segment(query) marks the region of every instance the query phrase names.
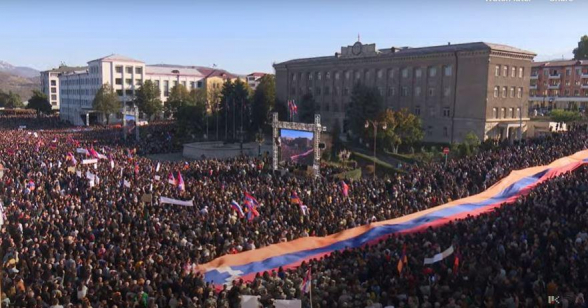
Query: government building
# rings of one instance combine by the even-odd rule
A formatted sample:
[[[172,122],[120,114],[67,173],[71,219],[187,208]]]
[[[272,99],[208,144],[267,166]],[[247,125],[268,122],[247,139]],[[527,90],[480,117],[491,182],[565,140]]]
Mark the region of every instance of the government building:
[[[359,83],[378,89],[386,107],[396,110],[405,108],[422,118],[425,142],[461,142],[467,133],[473,132],[482,140],[490,138],[497,139],[516,138],[520,127],[519,121],[522,117],[524,132],[528,118],[528,87],[534,53],[508,46],[481,42],[415,48],[405,47],[396,47],[377,49],[375,44],[364,44],[359,41],[350,46],[342,47],[340,51],[331,56],[297,59],[275,64],[277,98],[282,102],[293,100],[299,102],[303,95],[311,93],[320,107],[321,120],[331,132],[336,125],[343,132],[347,131],[346,110],[350,103],[351,94],[354,84]]]
[[[124,56],[114,54],[104,57],[89,61],[85,67],[62,67],[55,69],[41,72],[42,87],[44,92],[48,94],[52,106],[58,108],[60,112],[60,118],[75,125],[88,125],[92,123],[104,122],[103,115],[93,110],[93,101],[96,94],[103,85],[108,84],[113,87],[121,102],[133,101],[136,91],[149,79],[160,89],[160,100],[165,104],[172,88],[180,83],[189,91],[193,89],[204,89],[211,103],[218,98],[223,82],[228,79],[235,80],[239,78],[245,80],[244,76],[235,75],[221,69],[193,66],[165,65],[147,65],[141,61]],[[112,115],[111,121],[122,120],[122,114]]]

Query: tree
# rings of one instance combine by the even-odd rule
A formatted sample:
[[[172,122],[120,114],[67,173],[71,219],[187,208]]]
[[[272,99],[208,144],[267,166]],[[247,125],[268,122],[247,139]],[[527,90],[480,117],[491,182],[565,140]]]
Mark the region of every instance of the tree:
[[[0,91],[0,107],[4,107],[6,106],[8,101],[9,95],[1,90]]]
[[[178,127],[181,134],[188,135],[194,133],[200,132],[204,132],[205,128],[205,124],[204,124],[206,113],[206,106],[204,101],[200,101],[193,105],[184,105],[180,106],[176,115],[176,122]]]
[[[151,80],[147,80],[136,92],[135,103],[141,112],[145,113],[150,120],[155,114],[161,111],[163,107],[160,98],[160,90]]]
[[[39,117],[41,112],[46,113],[52,112],[51,111],[51,105],[48,100],[46,94],[38,90],[33,90],[33,96],[29,99],[27,107],[27,109],[33,109],[37,111],[37,116]],[[18,97],[18,95],[15,96]]]
[[[276,101],[273,108],[272,107],[271,113],[278,113],[278,117],[279,121],[287,121],[288,119],[288,114],[289,112],[286,106],[286,102],[284,102],[276,98]]]
[[[298,109],[299,121],[305,123],[314,123],[314,116],[317,111],[319,111],[319,107],[314,98],[312,94],[308,93],[303,95],[299,104],[298,105]]]
[[[568,111],[560,109],[554,109],[553,111],[552,109],[550,116],[553,121],[566,123],[572,122],[580,120],[582,116],[581,115],[578,111]]]
[[[165,105],[166,109],[169,113],[175,114],[179,109],[180,107],[188,105],[192,105],[194,103],[191,99],[190,93],[185,86],[181,84],[177,84],[172,88],[169,96]]]
[[[420,118],[411,113],[406,109],[402,109],[399,111],[395,111],[388,109],[382,112],[378,118],[378,122],[386,122],[386,129],[382,129],[381,133],[378,134],[378,138],[386,145],[390,145],[392,148],[394,153],[398,153],[398,149],[401,144],[405,144],[410,145],[422,140],[423,136],[422,126]],[[369,134],[373,134],[372,129],[368,129]]]
[[[477,135],[473,132],[469,132],[465,137],[463,141],[458,147],[459,152],[462,157],[468,156],[473,152],[477,150],[481,143]]]
[[[276,96],[275,87],[275,76],[267,74],[260,78],[260,82],[253,95],[252,102],[252,109],[251,113],[252,117],[252,124],[251,131],[257,131],[264,128],[265,125],[268,120],[268,113],[275,105]]]
[[[9,93],[7,95],[6,102],[5,104],[6,108],[20,108],[24,107],[22,100],[18,94],[11,91],[9,91]],[[47,99],[46,95],[45,98],[46,99]]]
[[[106,119],[107,124],[110,124],[110,115],[119,112],[121,109],[121,103],[118,98],[118,95],[114,91],[112,87],[108,83],[101,86],[97,92],[93,101],[93,109],[97,111],[101,112]]]
[[[366,120],[374,120],[381,114],[384,108],[383,105],[382,98],[377,89],[365,86],[359,83],[354,86],[352,92],[350,105],[347,109],[346,117],[348,121],[349,129],[358,136],[365,131],[364,127]]]
[[[578,47],[573,50],[575,60],[584,60],[588,59],[588,36],[584,34],[584,37],[583,35],[578,43]]]

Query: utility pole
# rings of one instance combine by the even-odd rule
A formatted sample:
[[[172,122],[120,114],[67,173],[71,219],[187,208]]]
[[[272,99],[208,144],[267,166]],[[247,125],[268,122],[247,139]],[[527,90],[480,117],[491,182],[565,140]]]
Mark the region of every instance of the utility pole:
[[[385,131],[387,128],[387,126],[386,122],[382,121],[381,122],[375,121],[366,120],[365,127],[366,128],[367,128],[371,125],[373,126],[374,132],[374,145],[373,149],[374,153],[374,165],[373,163],[374,171],[374,180],[376,177],[376,166],[377,152],[376,154],[377,146],[376,147],[378,127],[380,124]]]
[[[126,103],[123,102],[123,113],[122,111],[123,119],[123,123],[122,130],[123,134],[123,138],[126,142],[127,137],[126,126]]]

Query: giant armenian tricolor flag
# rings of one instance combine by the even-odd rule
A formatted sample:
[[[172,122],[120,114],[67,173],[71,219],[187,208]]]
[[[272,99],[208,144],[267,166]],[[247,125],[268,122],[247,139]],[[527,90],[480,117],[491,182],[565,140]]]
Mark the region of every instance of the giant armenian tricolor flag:
[[[237,254],[225,255],[205,264],[199,265],[199,270],[204,272],[206,282],[213,282],[218,288],[239,277],[245,280],[253,280],[257,273],[267,271],[281,267],[285,269],[296,267],[305,261],[327,255],[334,251],[357,247],[376,242],[380,239],[396,234],[422,231],[429,227],[437,227],[456,219],[461,219],[469,215],[475,216],[488,212],[504,203],[512,203],[520,196],[528,193],[534,187],[551,178],[575,169],[588,162],[588,150],[584,150],[567,157],[561,158],[546,166],[538,166],[515,171],[482,193],[401,217],[354,228],[324,237],[306,237],[287,242],[275,244],[258,249]]]

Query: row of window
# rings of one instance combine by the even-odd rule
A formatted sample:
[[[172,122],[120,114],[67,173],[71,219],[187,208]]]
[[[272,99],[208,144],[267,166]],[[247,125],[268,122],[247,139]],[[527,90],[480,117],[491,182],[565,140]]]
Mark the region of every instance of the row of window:
[[[62,98],[61,100],[63,105],[67,106],[68,105],[77,105],[85,107],[91,107],[92,105],[93,100],[85,99],[77,99],[71,98],[73,99],[66,98]]]
[[[291,73],[291,80],[294,82],[305,79],[305,78],[310,81],[315,80],[323,80],[323,72],[309,72],[305,73]],[[410,72],[413,71],[413,76],[420,79],[423,75],[424,68],[411,68],[407,67],[400,69],[402,78],[407,78],[410,76]],[[442,65],[443,75],[447,77],[452,76],[452,65]],[[437,66],[431,66],[426,68],[429,77],[437,77]],[[376,73],[377,79],[382,79],[384,76],[385,69],[377,69]],[[353,73],[353,70],[342,71],[346,80],[350,79]],[[393,78],[395,73],[395,69],[387,69],[388,78]],[[360,79],[362,74],[361,70],[356,70],[354,73],[354,79]],[[367,69],[364,71],[365,79],[371,79],[371,70]],[[341,72],[337,71],[333,73],[335,80],[339,80]],[[327,81],[331,79],[331,72],[325,72],[324,75]]]
[[[427,126],[426,131],[427,136],[432,136],[434,131],[433,126]],[[443,137],[449,137],[449,130],[447,126],[444,126],[443,129]]]
[[[509,93],[508,97],[513,98],[515,97],[515,90],[516,92],[516,97],[518,98],[522,98],[523,88],[521,87],[517,88],[513,87],[510,87],[510,91],[508,90],[509,88],[505,86],[502,87],[496,86],[494,88],[494,98],[498,98],[500,96],[503,98],[507,98],[507,92]]]
[[[305,94],[303,87],[301,87],[297,93],[295,86],[291,88],[290,95],[296,95],[311,94],[315,96],[326,95],[331,95],[331,88],[328,86],[322,88],[320,87],[315,87],[314,92],[312,87],[308,87]],[[400,94],[402,97],[406,97],[410,96],[410,87],[406,86],[402,86]],[[396,87],[388,87],[386,92],[388,97],[395,96],[396,94]],[[416,86],[414,89],[414,97],[421,97],[422,90],[420,86]],[[443,89],[443,96],[447,97],[451,95],[451,87],[448,86]],[[429,87],[428,89],[427,96],[430,97],[435,96],[435,87]],[[340,87],[333,87],[333,96],[338,96],[341,94]],[[343,90],[343,96],[350,96],[350,88],[346,86]],[[384,87],[377,87],[378,90],[381,96],[384,96]]]
[[[554,90],[545,90],[541,91],[535,90],[530,90],[530,96],[559,96],[560,94],[560,90],[556,89],[552,89]],[[583,90],[583,92],[577,89],[575,89],[573,93],[573,96],[581,96],[582,93],[584,97],[585,96],[588,97],[588,90]],[[568,89],[567,88],[564,92],[564,96],[571,96],[572,92]]]
[[[444,118],[448,118],[451,117],[451,111],[450,107],[443,107],[442,111],[442,115]],[[435,107],[430,107],[429,110],[429,114],[427,114],[431,117],[433,117],[437,116],[437,108]],[[421,114],[421,109],[420,105],[416,105],[414,110],[414,114],[420,116]]]
[[[89,71],[90,74],[99,74],[100,72],[100,66],[90,66]]]
[[[89,89],[85,88],[87,89],[61,89],[61,95],[88,95],[95,96],[98,90],[96,89]]]
[[[82,85],[99,85],[100,83],[100,78],[94,77],[90,78],[82,78],[62,79],[60,80],[60,84],[63,88],[63,86]]]
[[[495,68],[495,76],[497,77],[501,76],[501,70],[502,72],[502,77],[508,77],[509,75],[509,66],[507,65],[496,65]],[[511,65],[510,70],[510,77],[514,78],[517,77],[517,67]],[[519,66],[518,71],[518,78],[523,78],[524,74],[524,68]]]
[[[501,119],[512,118],[519,118],[521,115],[521,111],[520,107],[516,108],[516,115],[514,112],[515,109],[511,107],[512,108],[508,108],[508,114],[507,112],[507,108],[500,108],[500,112],[499,114],[499,109],[495,107],[494,109],[493,107],[493,115],[492,115],[494,119],[503,118]]]
[[[127,74],[133,74],[133,66],[128,66],[124,68],[124,69]],[[134,67],[135,74],[142,74],[143,72],[143,68],[141,67]],[[123,66],[116,66],[115,68],[115,72],[118,73],[123,73]]]
[[[561,73],[559,69],[547,69],[547,68],[542,70],[542,72],[545,77],[552,76],[557,76]],[[583,74],[588,74],[588,68],[576,67],[575,67],[573,71],[575,72],[575,77],[579,77]],[[572,69],[573,68],[569,67],[565,69],[565,76],[567,77],[571,77],[572,75]],[[538,69],[533,69],[532,72],[532,76],[538,76],[540,70]]]
[[[543,82],[543,86],[546,87],[549,85],[550,86],[560,86],[561,84],[560,80],[554,79],[556,80],[551,80],[549,83],[546,81]],[[584,83],[581,82],[581,80],[575,80],[574,85],[577,86],[588,86],[588,80],[584,81]],[[565,86],[571,86],[571,81],[569,80],[565,80],[564,82]],[[536,80],[531,82],[531,86],[537,86],[538,84]]]
[[[123,85],[123,79],[121,78],[116,78],[115,80],[115,84],[118,85]],[[141,86],[143,83],[144,82],[140,79],[135,79],[135,83],[134,85],[139,86]],[[125,84],[128,85],[133,85],[133,81],[133,79],[125,79]]]

